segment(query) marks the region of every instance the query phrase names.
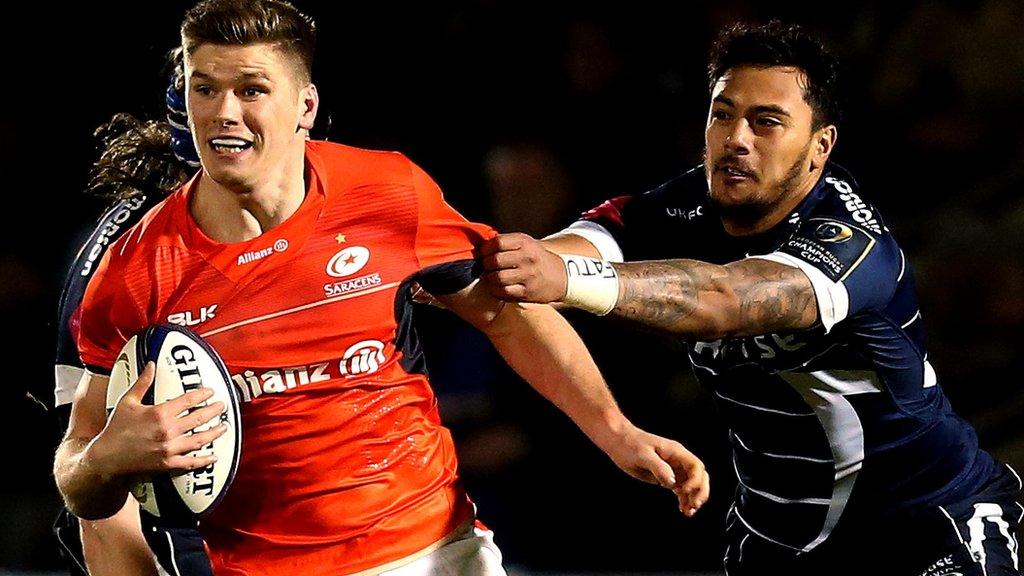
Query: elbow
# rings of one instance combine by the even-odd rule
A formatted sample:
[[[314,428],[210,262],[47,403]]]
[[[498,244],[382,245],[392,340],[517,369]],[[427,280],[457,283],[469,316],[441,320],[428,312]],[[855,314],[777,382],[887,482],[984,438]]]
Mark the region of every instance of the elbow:
[[[62,450],[59,449],[54,464],[54,477],[55,483],[67,509],[77,517],[86,520],[101,520],[113,516],[122,507],[127,496],[127,490],[120,490],[116,487],[110,485],[104,490],[96,490],[95,481],[99,479],[82,477],[82,469],[76,466],[77,462]]]
[[[696,314],[695,330],[692,335],[702,341],[709,341],[732,338],[746,335],[742,321],[742,304],[734,294],[722,293],[719,298],[708,299],[707,305],[697,309]]]
[[[115,515],[121,508],[127,498],[127,493],[125,496],[125,500],[121,500],[120,504],[106,505],[67,493],[61,488],[61,493],[64,500],[65,506],[73,515],[83,520],[90,521],[97,521],[106,519]]]
[[[492,341],[503,339],[514,333],[519,322],[522,318],[524,310],[524,304],[509,302],[501,302],[498,306],[477,317],[472,324]]]

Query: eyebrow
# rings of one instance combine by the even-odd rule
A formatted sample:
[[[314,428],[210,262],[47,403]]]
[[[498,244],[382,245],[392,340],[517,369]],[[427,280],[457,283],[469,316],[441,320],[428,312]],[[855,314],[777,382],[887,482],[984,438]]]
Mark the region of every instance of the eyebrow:
[[[777,105],[771,104],[763,104],[752,107],[752,110],[756,113],[769,113],[789,117],[793,116],[785,109]],[[735,101],[723,95],[719,95],[713,98],[713,102],[723,104],[732,107],[736,107]]]
[[[247,73],[242,73],[234,77],[233,80],[270,80],[266,73],[262,72],[245,72]],[[192,78],[195,78],[207,80],[213,79],[214,78],[210,75],[200,71],[194,70],[191,75]]]

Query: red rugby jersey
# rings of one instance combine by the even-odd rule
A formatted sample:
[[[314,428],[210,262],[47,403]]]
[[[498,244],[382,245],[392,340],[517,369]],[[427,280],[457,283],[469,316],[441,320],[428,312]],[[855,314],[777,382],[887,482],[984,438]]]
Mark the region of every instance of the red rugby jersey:
[[[325,142],[309,142],[306,147],[308,193],[295,215],[251,241],[229,244],[214,242],[197,227],[187,208],[198,177],[161,203],[109,250],[84,298],[80,353],[86,365],[108,372],[126,339],[150,324],[170,321],[191,326],[221,354],[242,396],[243,449],[237,477],[220,507],[200,525],[216,572],[223,575],[351,574],[404,558],[443,538],[472,515],[472,506],[457,480],[456,459],[450,433],[440,424],[435,397],[425,376],[413,370],[396,315],[399,284],[413,273],[436,264],[471,259],[474,246],[494,232],[485,226],[470,223],[444,202],[437,186],[426,174],[401,154],[367,151]]]

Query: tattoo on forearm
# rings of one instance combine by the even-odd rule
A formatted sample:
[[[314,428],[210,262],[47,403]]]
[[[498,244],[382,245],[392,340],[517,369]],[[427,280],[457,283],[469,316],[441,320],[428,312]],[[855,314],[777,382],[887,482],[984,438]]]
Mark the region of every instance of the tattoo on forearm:
[[[702,337],[744,336],[801,329],[811,326],[817,319],[816,299],[809,281],[801,270],[765,260],[748,259],[722,266],[691,260],[672,260],[617,264],[620,281],[620,296],[613,314],[658,329],[687,336]]]

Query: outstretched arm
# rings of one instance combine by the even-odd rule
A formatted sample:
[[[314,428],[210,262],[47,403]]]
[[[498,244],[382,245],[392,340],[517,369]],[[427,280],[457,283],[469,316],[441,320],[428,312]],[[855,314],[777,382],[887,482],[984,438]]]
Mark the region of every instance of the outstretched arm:
[[[568,415],[594,443],[604,451],[622,469],[636,478],[670,488],[678,495],[682,512],[692,516],[706,500],[709,492],[708,478],[702,462],[679,443],[647,433],[634,426],[620,411],[591,357],[579,337],[561,316],[549,306],[501,302],[489,294],[480,282],[475,283],[453,295],[438,297],[446,306],[485,333],[505,359],[529,384]]]
[[[618,297],[612,312],[616,315],[654,328],[704,339],[753,335],[802,329],[812,326],[817,319],[816,299],[810,281],[799,269],[755,257],[720,266],[693,260],[673,260],[614,264],[619,277]]]
[[[485,277],[490,293],[501,299],[524,302],[558,302],[602,314],[611,314],[657,329],[704,340],[804,329],[813,326],[818,319],[816,299],[810,280],[799,269],[768,260],[748,258],[721,266],[694,260],[670,260],[611,264],[595,258],[597,251],[586,239],[567,240],[560,236],[540,242],[523,234],[504,234],[488,241],[482,248]],[[586,256],[559,256],[584,252]]]

